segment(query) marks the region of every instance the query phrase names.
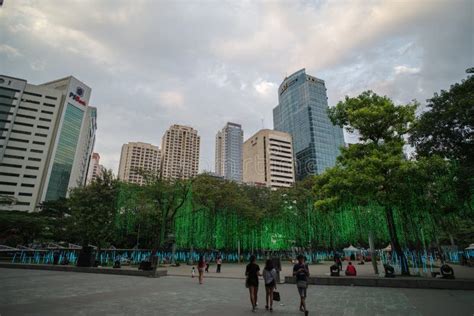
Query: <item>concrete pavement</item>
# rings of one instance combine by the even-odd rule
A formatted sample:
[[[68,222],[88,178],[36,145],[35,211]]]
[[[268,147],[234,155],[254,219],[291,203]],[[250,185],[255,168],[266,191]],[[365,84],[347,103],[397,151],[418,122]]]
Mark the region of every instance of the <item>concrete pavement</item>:
[[[244,275],[246,263],[238,264],[232,264],[224,263],[220,274],[216,274],[216,264],[212,263],[209,270],[208,276],[216,277],[239,278],[244,278]],[[325,261],[319,264],[309,265],[311,275],[316,275],[320,276],[329,275],[329,270],[333,262]],[[452,264],[456,278],[474,279],[474,268]],[[167,266],[168,274],[171,275],[176,275],[191,276],[191,266],[183,264],[178,267]],[[373,265],[369,262],[363,265],[359,265],[355,264],[358,276],[374,276]],[[282,265],[282,270],[281,275],[283,280],[285,275],[286,276],[292,275],[292,271],[293,265],[285,261]],[[383,267],[380,261],[378,265],[379,273],[383,273]],[[262,270],[265,264],[262,262],[258,262]],[[346,260],[343,264],[343,270],[347,265]],[[426,273],[426,277],[432,278],[431,277],[430,273]],[[438,267],[435,271],[439,271]]]
[[[242,279],[214,278],[206,278],[203,285],[199,285],[196,278],[186,277],[139,278],[127,276],[27,270],[0,269],[0,312],[1,316],[14,315],[225,315],[252,315],[248,298],[248,292]],[[474,291],[427,290],[330,286],[311,286],[308,290],[308,307],[311,315],[465,315],[473,316],[474,312]],[[298,297],[295,285],[279,285],[283,305],[275,305],[273,315],[303,315],[298,310]],[[271,315],[264,310],[264,288],[259,291],[259,309],[257,314]]]

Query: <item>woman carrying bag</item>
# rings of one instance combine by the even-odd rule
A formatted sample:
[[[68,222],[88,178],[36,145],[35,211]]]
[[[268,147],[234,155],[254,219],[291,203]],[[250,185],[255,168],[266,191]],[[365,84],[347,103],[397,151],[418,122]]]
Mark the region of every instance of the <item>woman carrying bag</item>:
[[[274,293],[275,295],[275,300],[279,300],[279,293],[273,291],[276,290],[276,285],[277,273],[275,268],[274,268],[272,260],[268,259],[264,268],[263,273],[263,278],[265,283],[266,299],[266,304],[265,308],[268,310],[273,311],[272,305],[273,307]]]

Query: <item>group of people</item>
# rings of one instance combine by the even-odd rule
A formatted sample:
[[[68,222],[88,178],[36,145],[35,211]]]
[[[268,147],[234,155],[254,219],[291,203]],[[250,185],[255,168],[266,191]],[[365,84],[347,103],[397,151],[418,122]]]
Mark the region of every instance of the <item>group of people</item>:
[[[265,308],[270,311],[273,311],[274,292],[277,290],[277,272],[271,259],[267,260],[262,273],[260,272],[260,268],[258,264],[256,264],[256,256],[250,256],[250,263],[247,265],[245,273],[246,277],[246,286],[249,290],[250,299],[252,307],[252,311],[256,312],[259,283],[259,276],[262,276],[265,284],[266,302]],[[305,262],[305,258],[302,254],[297,257],[298,262],[293,266],[293,274],[296,278],[297,287],[300,298],[300,311],[307,313],[305,301],[308,283],[309,271],[308,265]]]
[[[266,260],[265,267],[261,273],[260,267],[256,262],[256,256],[252,255],[245,271],[246,280],[245,284],[249,291],[251,306],[252,304],[252,311],[256,312],[257,306],[257,301],[259,285],[259,277],[263,277],[264,285],[265,286],[266,310],[273,311],[273,303],[275,297],[279,297],[279,293],[276,291],[279,280],[279,273],[280,267],[275,266],[274,261],[270,259]],[[308,280],[310,275],[308,266],[303,255],[297,255],[297,261],[293,267],[293,275],[296,279],[296,284],[300,300],[299,309],[307,315],[306,302],[305,302],[307,294]],[[204,272],[209,272],[209,262],[206,261],[204,256],[200,255],[197,267],[199,278],[199,284],[203,284]],[[344,273],[348,276],[356,276],[357,272],[352,262],[349,262]],[[337,253],[334,257],[335,265],[340,270],[342,270],[342,257]],[[216,273],[221,273],[222,260],[221,256],[217,256],[216,261]],[[192,275],[194,278],[195,271],[194,266],[192,269]]]
[[[355,266],[351,263],[353,262],[349,261],[345,271],[345,275],[348,276],[356,276],[357,274],[357,272]],[[337,252],[334,256],[334,261],[340,272],[342,269],[342,259],[341,257]]]

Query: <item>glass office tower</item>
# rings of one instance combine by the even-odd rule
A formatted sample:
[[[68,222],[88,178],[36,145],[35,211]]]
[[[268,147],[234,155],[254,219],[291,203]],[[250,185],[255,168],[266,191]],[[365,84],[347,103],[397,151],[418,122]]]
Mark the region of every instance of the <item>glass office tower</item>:
[[[308,175],[321,173],[327,168],[334,166],[341,147],[345,145],[342,128],[333,125],[328,116],[327,110],[328,106],[326,90],[324,81],[315,77],[306,74],[305,69],[301,69],[283,80],[278,90],[279,96],[279,103],[273,110],[274,129],[289,133],[293,139],[293,147],[295,155],[296,169],[296,180],[301,180]]]
[[[55,157],[53,163],[46,196],[46,200],[56,200],[62,197],[66,197],[77,146],[80,134],[84,112],[80,109],[68,103],[67,105],[63,123],[63,129],[61,134],[60,134]]]
[[[243,153],[242,149],[243,143],[243,131],[241,125],[239,124],[228,122],[224,128],[217,133],[216,138],[215,168],[215,173],[225,179],[241,182],[242,180],[242,157]]]
[[[80,186],[85,185],[86,181],[87,172],[95,141],[96,123],[97,109],[88,105],[91,93],[91,88],[75,78],[71,76],[43,84],[40,86],[51,88],[62,92],[63,98],[62,111],[61,116],[56,124],[55,131],[55,145],[51,154],[51,162],[46,179],[47,186],[43,196],[43,200],[48,201],[67,197],[70,189]]]

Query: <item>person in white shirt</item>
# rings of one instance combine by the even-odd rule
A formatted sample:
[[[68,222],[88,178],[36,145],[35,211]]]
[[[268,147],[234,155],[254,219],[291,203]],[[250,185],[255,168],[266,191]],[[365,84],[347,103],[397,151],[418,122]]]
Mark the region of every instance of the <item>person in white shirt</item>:
[[[216,260],[217,267],[216,272],[216,273],[220,273],[221,271],[222,259],[220,255],[219,255]]]
[[[266,304],[265,308],[268,310],[273,311],[272,304],[273,306],[273,293],[275,289],[276,291],[276,285],[277,273],[275,268],[274,268],[272,260],[268,259],[264,268],[263,273],[263,278],[265,283],[266,297]]]

